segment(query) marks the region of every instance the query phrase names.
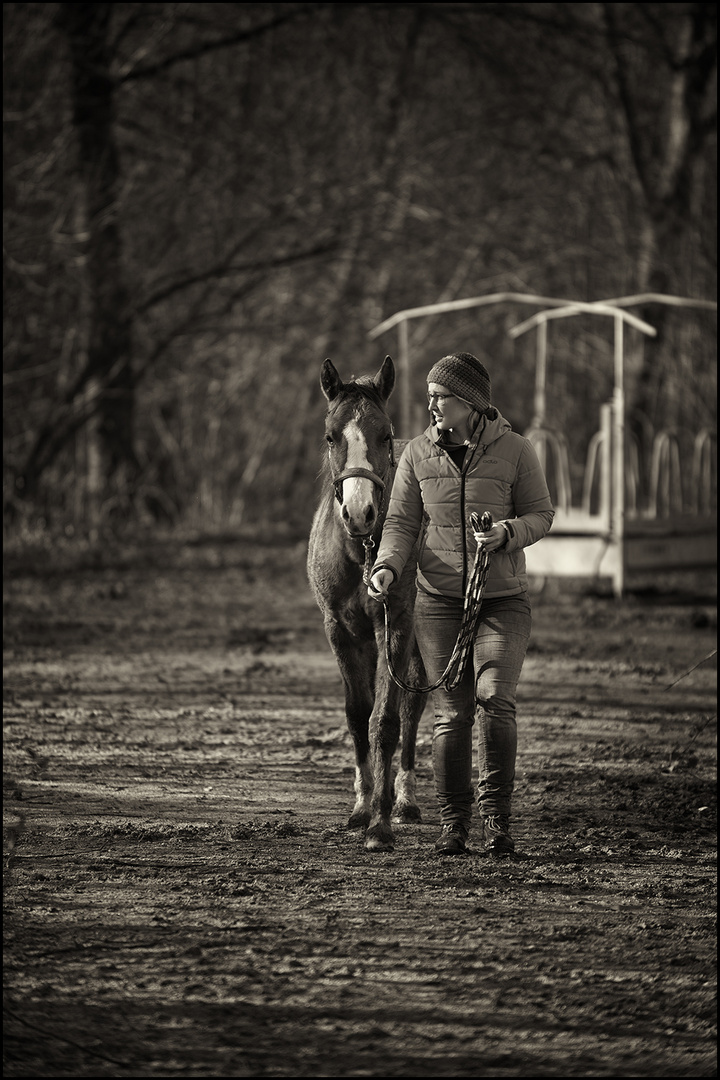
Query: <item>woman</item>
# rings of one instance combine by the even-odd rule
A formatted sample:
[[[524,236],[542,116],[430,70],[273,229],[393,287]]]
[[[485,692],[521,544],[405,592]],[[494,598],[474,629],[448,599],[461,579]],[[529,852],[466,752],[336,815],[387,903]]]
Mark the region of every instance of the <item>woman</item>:
[[[435,847],[443,855],[466,855],[473,802],[472,773],[472,731],[477,711],[479,722],[479,778],[477,797],[486,847],[493,854],[509,854],[515,849],[509,826],[517,749],[516,691],[532,627],[524,548],[540,540],[551,528],[554,512],[543,471],[530,441],[517,434],[492,404],[490,376],[482,363],[470,353],[454,353],[439,360],[428,373],[428,406],[432,422],[423,434],[410,441],[400,459],[369,592],[376,599],[383,600],[419,541],[415,617],[417,639],[430,683],[436,682],[446,669],[460,629],[465,588],[478,544],[490,554],[489,573],[475,636],[472,657],[457,688],[434,690],[433,769],[443,828]],[[487,533],[474,533],[469,519],[472,512],[492,514],[494,525]]]

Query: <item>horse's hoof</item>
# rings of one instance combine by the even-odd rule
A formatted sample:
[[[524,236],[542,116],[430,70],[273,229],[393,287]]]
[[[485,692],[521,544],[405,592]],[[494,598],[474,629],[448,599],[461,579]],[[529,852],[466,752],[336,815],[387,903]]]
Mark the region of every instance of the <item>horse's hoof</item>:
[[[355,812],[349,817],[347,824],[347,829],[351,831],[360,830],[365,831],[369,823],[370,819],[369,813]]]
[[[394,836],[392,831],[386,823],[380,822],[369,828],[365,837],[365,846],[366,850],[374,852],[385,852],[394,850]]]
[[[406,824],[419,823],[423,820],[420,809],[416,804],[404,804],[395,807],[392,819],[394,823]]]
[[[392,852],[394,849],[394,842],[391,840],[384,840],[377,836],[369,836],[365,842],[365,849],[370,852],[376,853],[387,852]]]

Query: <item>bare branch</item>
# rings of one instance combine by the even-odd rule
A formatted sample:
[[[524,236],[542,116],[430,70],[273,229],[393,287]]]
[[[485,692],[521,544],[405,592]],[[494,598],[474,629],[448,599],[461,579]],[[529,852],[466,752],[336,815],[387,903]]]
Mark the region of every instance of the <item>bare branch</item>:
[[[202,42],[165,58],[158,62],[134,69],[122,75],[117,82],[121,84],[130,81],[154,76],[183,61],[195,59],[213,52],[233,46],[253,39],[293,20],[300,16],[305,16],[313,12],[318,5],[312,4],[299,4],[296,9],[282,14],[266,22],[213,41]]]
[[[619,45],[620,35],[614,10],[615,4],[604,2],[603,7],[608,33],[608,40],[615,65],[618,91],[627,123],[627,132],[631,154],[640,183],[648,203],[651,204],[653,200],[647,165],[640,135],[640,123],[627,76],[626,66]]]
[[[234,251],[230,260],[226,260],[219,265],[177,281],[160,290],[146,300],[135,310],[141,314],[179,292],[192,286],[206,281],[215,280],[241,273],[249,273],[277,268],[290,265],[336,251],[338,247],[337,241],[331,243],[321,244],[307,250],[248,263],[239,264],[233,263]]]

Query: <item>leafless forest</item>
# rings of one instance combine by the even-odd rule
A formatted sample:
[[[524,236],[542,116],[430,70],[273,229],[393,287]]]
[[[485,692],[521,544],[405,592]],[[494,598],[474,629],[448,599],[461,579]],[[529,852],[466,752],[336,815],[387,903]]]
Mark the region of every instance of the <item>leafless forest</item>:
[[[301,536],[313,505],[322,407],[317,370],[328,355],[345,375],[369,370],[397,345],[392,334],[370,341],[371,328],[399,309],[507,290],[588,301],[652,292],[713,300],[716,286],[716,13],[714,4],[492,4],[12,3],[4,5],[5,141],[4,512],[8,535],[52,541],[126,528],[184,527],[220,530],[255,524]],[[652,342],[628,332],[629,417],[639,438],[668,427],[686,437],[715,425],[715,315],[707,310],[682,313],[650,304],[636,311],[659,329]],[[533,342],[506,332],[531,310],[503,305],[414,323],[409,345],[420,396],[428,363],[454,348],[481,355],[493,374],[495,401],[520,431],[532,418]],[[582,455],[612,378],[611,329],[590,317],[556,322],[550,330],[549,419]]]

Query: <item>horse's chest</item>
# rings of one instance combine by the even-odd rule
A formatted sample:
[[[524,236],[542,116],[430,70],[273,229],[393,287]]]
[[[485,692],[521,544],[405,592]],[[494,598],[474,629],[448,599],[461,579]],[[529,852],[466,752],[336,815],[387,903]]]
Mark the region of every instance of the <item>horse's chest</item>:
[[[355,637],[363,639],[373,636],[375,628],[374,622],[368,609],[368,605],[359,594],[355,594],[336,609],[336,619]]]
[[[382,617],[382,607],[369,598],[367,588],[362,581],[361,575],[357,573],[355,585],[351,585],[347,577],[338,581],[335,588],[326,593],[325,601],[334,620],[339,624],[355,639],[362,640],[374,637],[377,619]]]

